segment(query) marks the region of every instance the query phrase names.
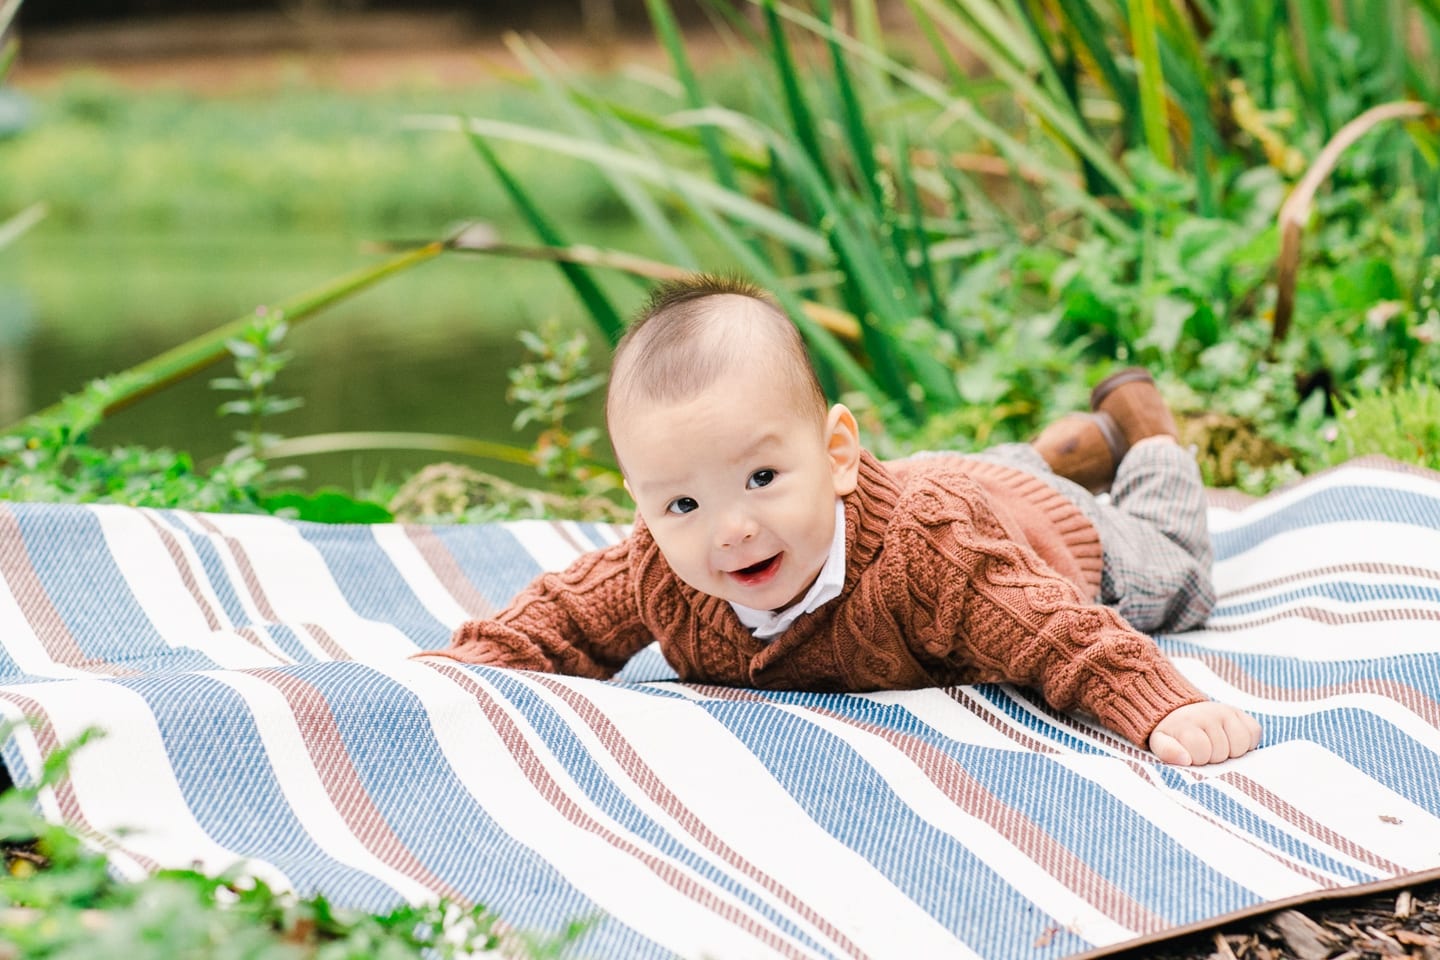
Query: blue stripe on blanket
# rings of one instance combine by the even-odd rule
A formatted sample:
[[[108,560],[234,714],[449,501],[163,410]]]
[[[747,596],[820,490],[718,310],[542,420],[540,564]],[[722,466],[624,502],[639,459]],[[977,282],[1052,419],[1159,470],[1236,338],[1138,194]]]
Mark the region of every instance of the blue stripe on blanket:
[[[445,546],[474,587],[495,607],[502,607],[542,571],[509,529],[499,525],[487,525],[482,527],[435,527],[435,534]]]
[[[157,669],[203,669],[215,664],[194,649],[171,650],[134,598],[108,547],[98,518],[86,510],[46,505],[38,509],[14,510],[16,520],[29,553],[31,568],[83,657],[100,663],[121,665],[142,672]]]
[[[370,847],[385,849],[375,830],[391,833],[399,843],[387,862],[401,873],[409,863],[433,876],[444,887],[483,903],[513,924],[557,930],[573,919],[603,916],[603,912],[541,857],[499,825],[456,774],[434,738],[426,706],[399,683],[372,668],[350,662],[256,671],[257,675],[274,678],[298,695],[319,694],[304,710],[319,713],[325,727],[332,723],[339,742],[318,731],[314,738],[339,751],[322,771],[332,788],[346,796],[344,803],[371,834]],[[607,948],[602,955],[625,956],[658,955],[656,946],[636,931],[604,921],[583,940],[584,948]],[[356,901],[369,910],[382,910],[394,904],[394,898]],[[372,806],[376,816],[359,820]]]
[[[1307,740],[1323,744],[1327,750],[1344,760],[1359,772],[1425,811],[1440,811],[1440,757],[1433,748],[1426,748],[1394,724],[1368,711],[1355,707],[1338,707],[1319,710],[1302,716],[1264,715],[1259,716],[1269,741]],[[1375,811],[1376,818],[1387,811]]]
[[[1440,496],[1373,486],[1346,486],[1320,490],[1246,524],[1212,533],[1212,541],[1217,561],[1227,560],[1253,548],[1275,535],[1299,529],[1338,523],[1358,522],[1402,524],[1430,530],[1440,530]]]
[[[245,700],[229,686],[204,675],[182,674],[149,679],[112,681],[141,695],[149,705],[167,747],[177,782],[190,810],[206,833],[223,847],[272,863],[284,872],[299,892],[322,892],[342,902],[366,905],[378,910],[398,900],[398,892],[367,873],[344,865],[325,854],[295,817],[274,774],[274,758],[268,754]],[[195,716],[205,715],[210,736],[196,736]]]
[[[418,699],[387,677],[359,664],[334,665],[325,670],[286,671],[319,693],[341,739],[345,761],[352,766],[366,804],[373,804],[381,823],[394,833],[407,857],[412,857],[442,882],[458,889],[480,882],[483,889],[503,890],[492,903],[531,916],[555,912],[554,919],[596,912],[593,904],[582,897],[531,851],[513,842],[457,777],[429,729],[429,716]],[[337,773],[337,787],[345,787],[348,777]],[[476,862],[479,849],[490,854]]]
[[[676,862],[683,864],[731,894],[807,950],[820,951],[821,946],[796,925],[711,859],[698,854],[687,840],[659,823],[630,800],[623,786],[617,785],[591,757],[588,749],[565,720],[530,688],[502,671],[488,670],[487,677],[525,716],[534,730],[590,800],[633,835],[652,845]]]
[[[1225,602],[1217,605],[1212,617],[1236,617],[1271,609],[1305,598],[1320,598],[1348,604],[1377,603],[1407,601],[1440,604],[1440,589],[1408,583],[1362,583],[1329,580],[1310,584],[1299,588],[1267,594],[1258,600],[1243,602]]]
[[[184,538],[196,553],[205,577],[205,582],[214,593],[229,624],[236,629],[251,626],[256,620],[241,601],[241,595],[249,595],[243,584],[234,584],[215,542],[215,536],[194,529],[182,520],[183,512],[171,510],[161,512],[168,530],[173,535]]]
[[[405,624],[405,634],[424,650],[444,645],[450,638],[451,628],[440,622],[430,613],[369,533],[358,536],[353,528],[329,527],[317,523],[298,525],[305,542],[319,551],[351,609],[367,620]]]
[[[1011,919],[1035,914],[1035,905],[959,841],[916,814],[848,744],[778,708],[747,703],[707,701],[703,705],[749,749],[820,827],[866,860],[963,943],[983,956],[994,956],[1015,937]],[[993,898],[982,909],[953,896],[953,884],[958,876],[993,891]],[[1067,931],[1058,931],[1051,944],[1056,955],[1081,950],[1085,944]],[[1044,924],[1036,919],[1036,937],[1044,930]]]

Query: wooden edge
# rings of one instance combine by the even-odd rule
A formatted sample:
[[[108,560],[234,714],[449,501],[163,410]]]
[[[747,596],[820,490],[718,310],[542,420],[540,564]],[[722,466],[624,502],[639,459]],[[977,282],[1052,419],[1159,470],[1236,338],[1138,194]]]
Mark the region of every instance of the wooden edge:
[[[1105,946],[1066,956],[1062,960],[1095,960],[1102,957],[1119,957],[1141,949],[1152,951],[1155,946],[1202,933],[1213,931],[1230,924],[1309,904],[1358,899],[1440,880],[1440,866],[1400,876],[1342,888],[1326,889],[1265,902],[1236,910],[1208,919],[1191,923],[1117,944]]]

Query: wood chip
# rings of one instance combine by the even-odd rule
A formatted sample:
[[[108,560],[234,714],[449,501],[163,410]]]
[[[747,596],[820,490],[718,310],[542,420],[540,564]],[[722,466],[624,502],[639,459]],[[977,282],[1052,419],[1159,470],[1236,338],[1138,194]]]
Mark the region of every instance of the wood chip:
[[[1405,919],[1411,916],[1413,912],[1413,894],[1408,890],[1401,890],[1397,896],[1394,909],[1394,915],[1398,918]]]
[[[1229,943],[1225,936],[1218,932],[1214,934],[1214,940],[1216,948],[1215,952],[1210,955],[1215,960],[1238,960]]]
[[[1385,932],[1380,930],[1373,926],[1366,926],[1364,929],[1366,933],[1378,940],[1382,941],[1396,942]]]
[[[1284,910],[1268,918],[1279,931],[1282,939],[1300,960],[1325,960],[1330,956],[1331,946],[1336,942],[1333,934],[1297,910]]]

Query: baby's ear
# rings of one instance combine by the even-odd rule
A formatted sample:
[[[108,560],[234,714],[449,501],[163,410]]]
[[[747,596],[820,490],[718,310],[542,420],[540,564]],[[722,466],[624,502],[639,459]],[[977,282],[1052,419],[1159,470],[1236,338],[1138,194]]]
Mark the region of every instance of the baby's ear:
[[[854,491],[857,485],[861,448],[858,433],[858,425],[852,412],[841,403],[831,407],[827,417],[825,433],[828,453],[831,461],[834,489],[837,496],[844,496]]]

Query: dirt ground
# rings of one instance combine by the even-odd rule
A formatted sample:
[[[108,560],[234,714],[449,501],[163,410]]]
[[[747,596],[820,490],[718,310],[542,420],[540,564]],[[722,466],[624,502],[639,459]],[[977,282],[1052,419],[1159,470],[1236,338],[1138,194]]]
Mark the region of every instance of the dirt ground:
[[[12,79],[17,87],[42,89],[79,70],[97,73],[136,89],[183,89],[205,94],[266,92],[299,81],[357,91],[372,91],[415,82],[462,86],[489,82],[519,70],[503,41],[507,30],[528,28],[578,69],[614,69],[636,65],[663,67],[667,61],[647,29],[623,24],[605,37],[588,36],[580,23],[479,22],[450,15],[393,13],[311,22],[278,14],[222,18],[192,16],[64,30],[36,30],[23,34],[21,59]],[[1219,931],[1200,933],[1114,954],[1124,960],[1366,960],[1403,957],[1440,960],[1440,880],[1393,892],[1318,902],[1223,926]],[[701,27],[693,32],[701,57],[725,55],[721,40]]]
[[[577,70],[609,70],[643,66],[662,68],[669,63],[646,24],[622,22],[597,33],[576,22],[434,12],[422,13],[389,12],[316,19],[273,13],[237,15],[189,15],[61,28],[39,28],[21,33],[21,55],[12,80],[17,87],[42,89],[78,71],[98,74],[135,89],[178,89],[213,95],[264,92],[303,83],[365,93],[405,85],[470,86],[517,74],[521,67],[505,45],[512,32],[539,39]],[[724,41],[704,23],[693,23],[686,29],[697,58],[724,56]]]

